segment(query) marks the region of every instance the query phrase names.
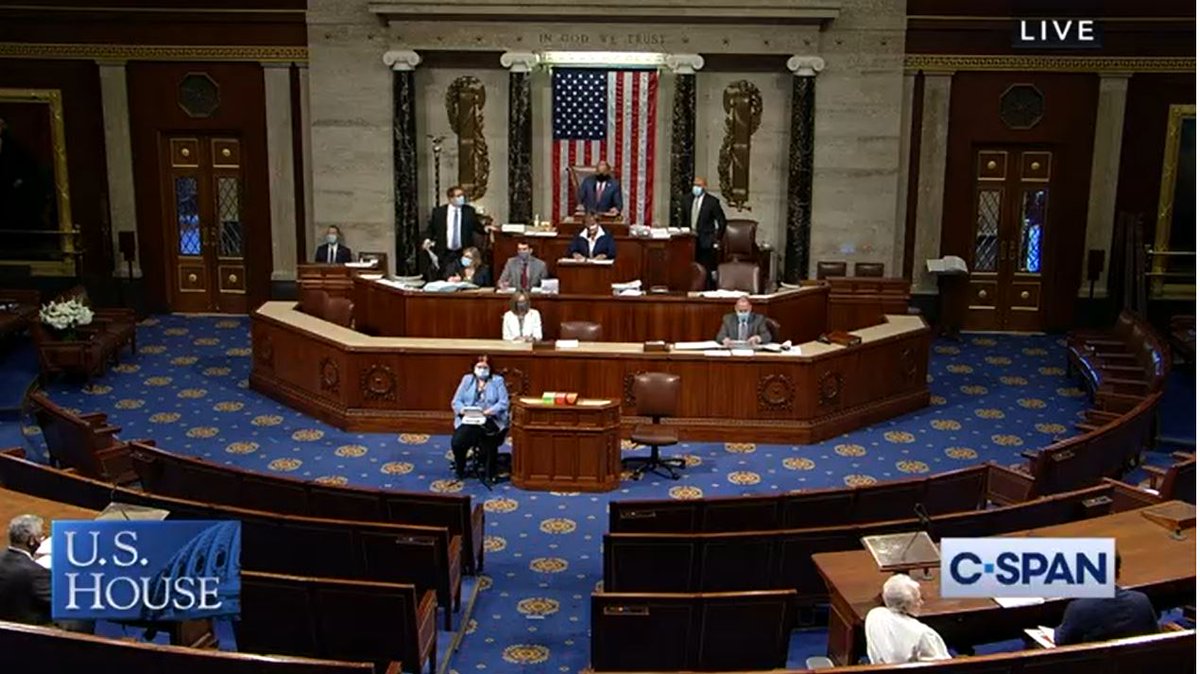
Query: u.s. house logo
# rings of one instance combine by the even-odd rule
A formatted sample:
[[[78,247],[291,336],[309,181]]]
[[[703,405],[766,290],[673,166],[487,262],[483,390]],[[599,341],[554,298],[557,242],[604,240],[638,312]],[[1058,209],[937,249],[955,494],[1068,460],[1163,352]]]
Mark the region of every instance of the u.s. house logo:
[[[238,615],[240,607],[240,521],[54,521],[52,528],[52,618],[57,619],[184,620]]]

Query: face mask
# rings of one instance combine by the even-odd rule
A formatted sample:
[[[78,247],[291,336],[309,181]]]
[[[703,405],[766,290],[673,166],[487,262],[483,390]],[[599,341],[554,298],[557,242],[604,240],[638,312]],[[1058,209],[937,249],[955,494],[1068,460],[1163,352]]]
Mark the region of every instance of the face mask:
[[[337,244],[338,240],[338,236],[334,234],[327,234],[325,238],[327,243],[331,245]]]
[[[486,379],[489,377],[490,371],[488,367],[484,366],[478,366],[474,368],[475,376],[480,379]]]
[[[528,260],[531,255],[531,251],[518,251],[518,255],[519,259],[524,260]]]
[[[607,180],[608,176],[609,175],[605,172],[597,172],[596,176],[598,181],[603,181]]]
[[[747,320],[751,312],[747,310],[737,310],[736,313],[739,319],[743,321]]]
[[[704,192],[704,188],[698,185],[692,186],[692,191],[693,195],[697,197],[701,196]]]
[[[520,302],[516,304],[517,311],[523,313],[529,310],[529,303]]]
[[[472,258],[467,256],[463,256],[460,260],[461,266],[466,267],[470,267],[472,262]]]
[[[465,203],[465,196],[460,195],[452,198],[451,201],[452,204],[457,207],[462,207]]]

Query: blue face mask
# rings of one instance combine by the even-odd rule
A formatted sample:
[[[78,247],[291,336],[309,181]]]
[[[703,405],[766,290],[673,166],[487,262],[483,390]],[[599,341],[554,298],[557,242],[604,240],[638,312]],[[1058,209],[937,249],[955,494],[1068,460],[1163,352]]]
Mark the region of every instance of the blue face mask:
[[[331,245],[338,244],[338,235],[334,234],[326,234],[326,242]]]
[[[693,195],[697,197],[701,196],[704,192],[704,188],[698,185],[694,185],[692,188]]]
[[[737,310],[736,313],[740,321],[747,321],[750,314],[750,311]]]
[[[460,257],[461,266],[466,267],[470,267],[472,262],[472,258],[467,256]]]
[[[452,198],[451,202],[454,206],[461,207],[466,204],[466,200],[464,195],[460,195]]]
[[[490,375],[490,369],[487,367],[475,367],[474,370],[475,376],[480,379],[487,379]]]

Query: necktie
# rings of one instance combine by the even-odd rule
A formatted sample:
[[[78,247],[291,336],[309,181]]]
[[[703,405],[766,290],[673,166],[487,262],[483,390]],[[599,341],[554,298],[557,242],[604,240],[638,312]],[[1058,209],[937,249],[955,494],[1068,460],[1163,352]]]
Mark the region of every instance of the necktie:
[[[450,244],[449,248],[452,250],[457,250],[461,248],[460,239],[460,215],[461,209],[452,207],[452,219],[450,239]]]
[[[521,274],[520,281],[520,285],[522,289],[529,288],[528,271],[528,264],[523,264]]]
[[[598,208],[600,204],[600,199],[604,189],[605,182],[597,181],[596,194],[596,202],[595,206]]]
[[[328,258],[327,262],[331,264],[334,263],[335,259],[336,249],[336,245],[327,246]]]
[[[748,339],[747,332],[747,321],[743,319],[739,319],[738,337],[738,341],[745,341]]]
[[[702,195],[696,198],[694,202],[691,214],[691,221],[690,225],[692,230],[696,232],[697,228],[698,216],[703,197]]]

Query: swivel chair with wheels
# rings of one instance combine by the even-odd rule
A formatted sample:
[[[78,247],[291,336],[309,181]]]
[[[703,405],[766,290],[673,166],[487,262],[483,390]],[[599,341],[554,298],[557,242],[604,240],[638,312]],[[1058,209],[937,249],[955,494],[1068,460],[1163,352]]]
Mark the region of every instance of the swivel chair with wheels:
[[[655,372],[637,374],[633,386],[637,416],[650,417],[652,423],[636,425],[630,437],[634,443],[650,447],[650,457],[633,457],[622,459],[622,466],[633,470],[633,479],[640,479],[647,471],[675,480],[681,477],[676,469],[682,469],[685,464],[684,459],[676,457],[666,458],[660,456],[660,447],[678,444],[678,431],[661,423],[662,418],[678,415],[680,388],[680,375]]]

